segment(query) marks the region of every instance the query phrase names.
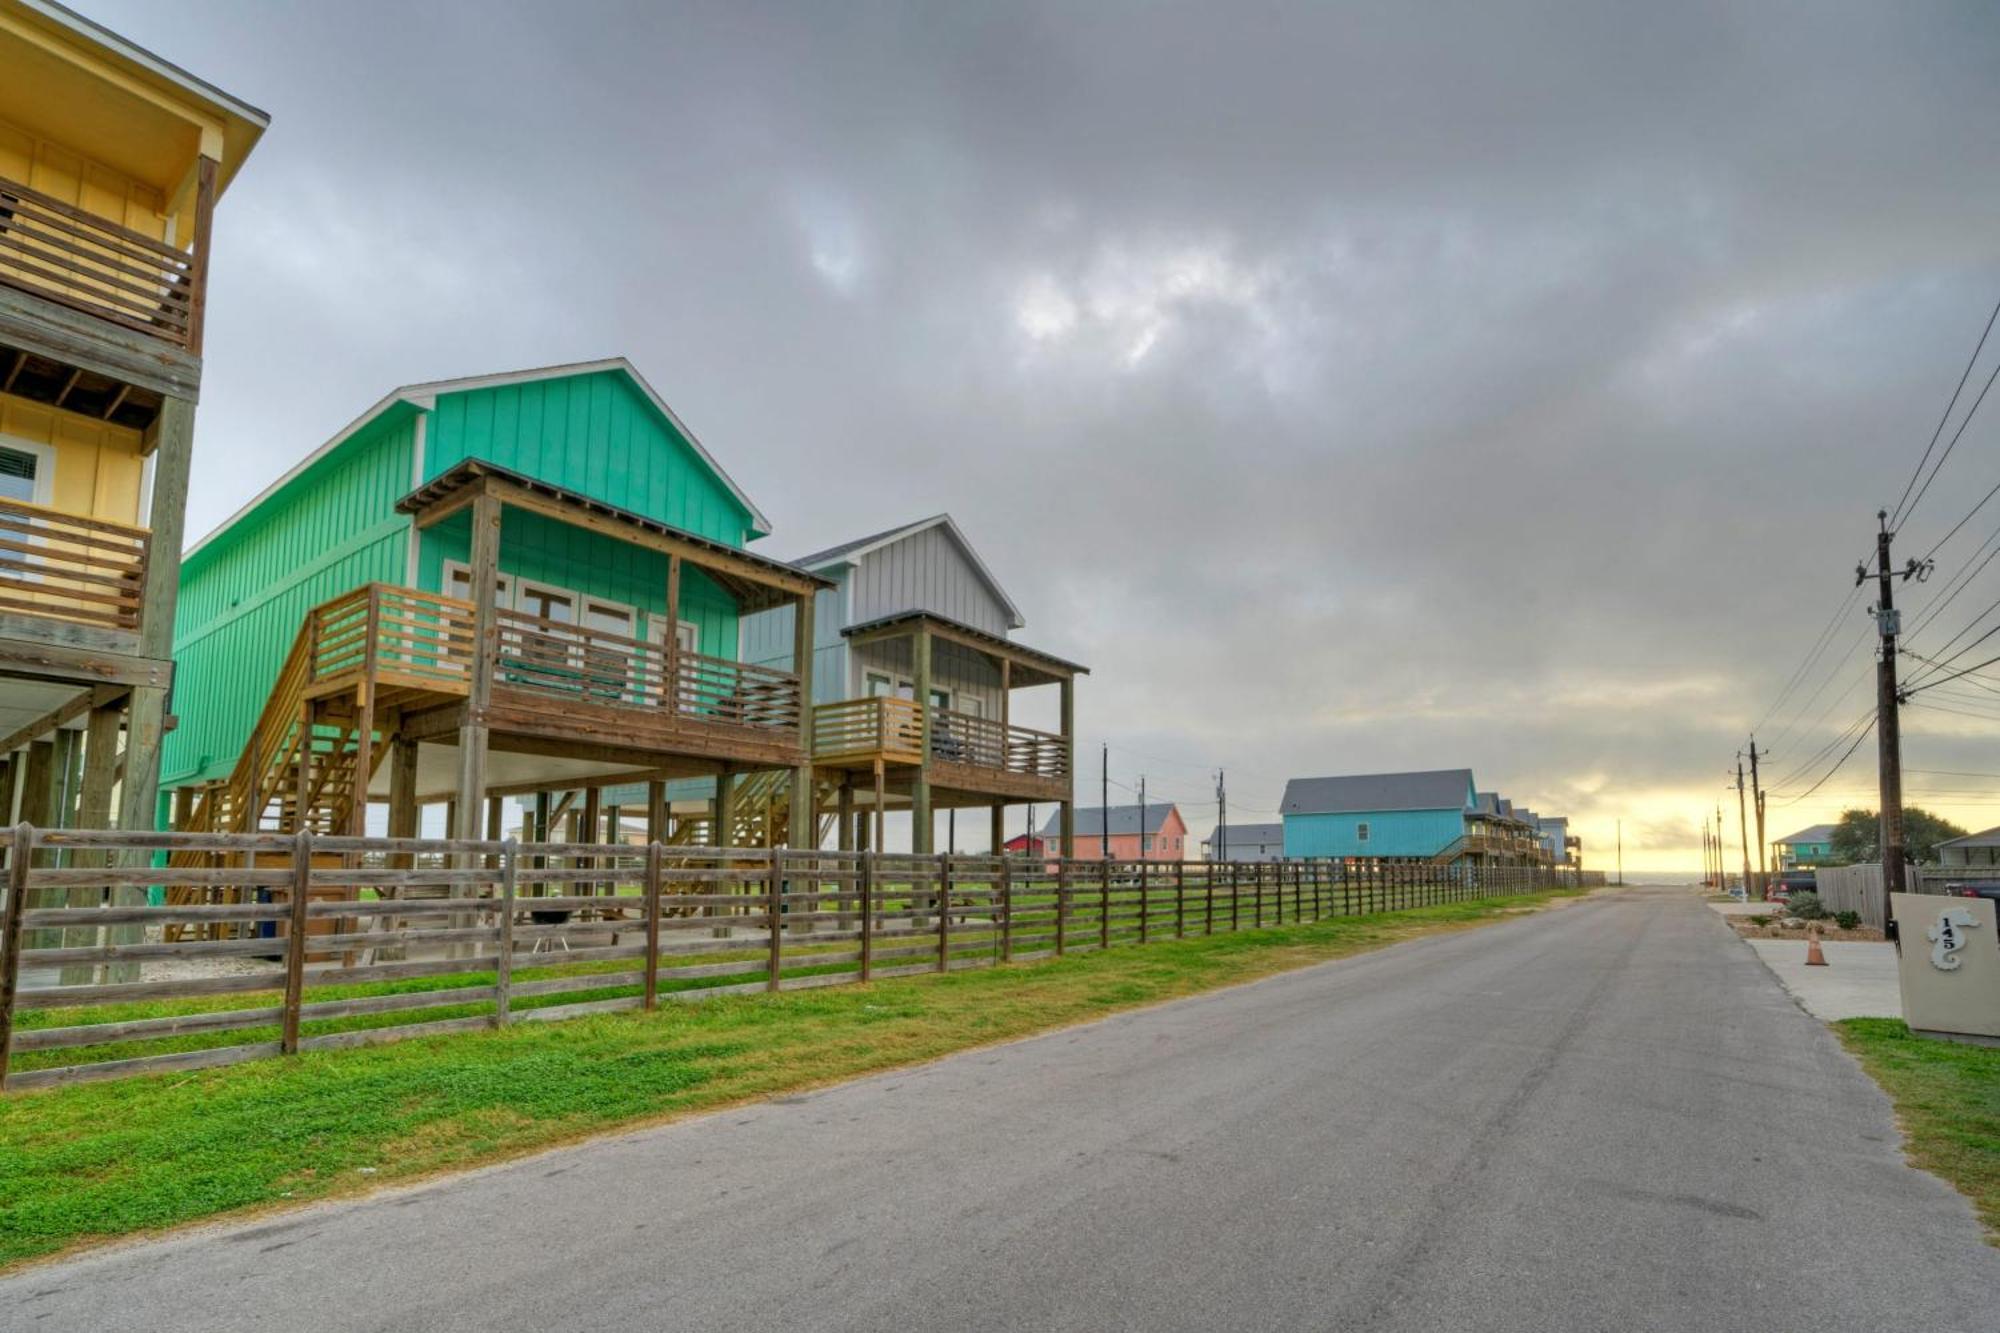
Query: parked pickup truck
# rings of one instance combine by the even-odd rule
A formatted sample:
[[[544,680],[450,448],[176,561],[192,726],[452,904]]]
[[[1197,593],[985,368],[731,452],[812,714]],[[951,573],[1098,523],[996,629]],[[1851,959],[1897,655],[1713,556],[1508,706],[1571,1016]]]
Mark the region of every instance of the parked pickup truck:
[[[1766,900],[1781,904],[1787,901],[1793,892],[1816,891],[1816,875],[1812,870],[1777,873],[1771,877],[1767,889]]]

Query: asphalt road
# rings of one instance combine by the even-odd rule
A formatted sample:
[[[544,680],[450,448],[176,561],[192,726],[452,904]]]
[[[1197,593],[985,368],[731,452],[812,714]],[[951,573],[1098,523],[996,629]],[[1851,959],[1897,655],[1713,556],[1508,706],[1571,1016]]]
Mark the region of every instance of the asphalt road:
[[[577,1147],[438,1183],[30,1270],[0,1283],[0,1329],[250,1330],[1146,1329],[1853,1330],[1993,1330],[2000,1254],[1983,1244],[1968,1205],[1939,1182],[1902,1164],[1888,1102],[1713,914],[1683,891],[1641,890],[1319,968],[801,1097]]]

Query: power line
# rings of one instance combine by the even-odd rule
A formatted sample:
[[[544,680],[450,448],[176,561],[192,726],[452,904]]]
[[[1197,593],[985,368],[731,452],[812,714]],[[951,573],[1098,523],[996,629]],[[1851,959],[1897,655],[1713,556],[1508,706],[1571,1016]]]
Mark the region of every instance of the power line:
[[[1909,499],[1911,488],[1923,473],[1925,464],[1929,459],[1959,399],[1996,320],[2000,318],[2000,302],[1996,302],[1994,309],[1951,396],[1927,447],[1894,510],[1894,516],[1890,519],[1891,526],[1898,525],[1915,508],[1958,440],[1979,404],[1976,400],[1947,449],[1931,472],[1930,477],[1905,510],[1904,501]],[[1994,380],[1990,377],[1980,395],[1981,401]],[[2000,364],[1996,364],[1995,374],[2000,376]]]
[[[1871,719],[1864,730],[1854,738],[1853,742],[1837,762],[1810,788],[1796,797],[1781,803],[1785,806],[1795,805],[1810,797],[1822,787],[1852,756],[1875,726],[1875,720]]]

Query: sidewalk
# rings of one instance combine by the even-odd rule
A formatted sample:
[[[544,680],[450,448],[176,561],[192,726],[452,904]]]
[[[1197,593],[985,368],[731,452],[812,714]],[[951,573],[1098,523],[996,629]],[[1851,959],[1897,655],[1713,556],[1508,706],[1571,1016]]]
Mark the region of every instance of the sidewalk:
[[[1828,1022],[1855,1017],[1902,1017],[1895,947],[1885,942],[1829,941],[1822,944],[1828,967],[1806,967],[1807,942],[1803,940],[1745,939],[1750,946],[1799,1004],[1814,1016]]]

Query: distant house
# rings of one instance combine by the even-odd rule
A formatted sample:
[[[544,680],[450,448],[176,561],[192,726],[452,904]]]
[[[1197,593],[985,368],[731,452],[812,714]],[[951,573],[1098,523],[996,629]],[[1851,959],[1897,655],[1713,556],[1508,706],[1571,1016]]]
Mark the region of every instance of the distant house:
[[[1284,822],[1284,853],[1289,858],[1433,858],[1456,850],[1472,831],[1481,806],[1470,769],[1426,771],[1291,779],[1280,806]],[[1501,819],[1515,819],[1510,802],[1496,801]]]
[[[1225,830],[1220,829],[1201,845],[1208,860],[1246,861],[1275,861],[1284,859],[1284,825],[1280,823],[1260,823],[1256,824],[1229,824]]]
[[[1832,839],[1836,826],[1831,824],[1818,824],[1776,841],[1773,845],[1775,868],[1780,871],[1811,868],[1831,859],[1833,854]]]
[[[1936,846],[1940,864],[1945,867],[1968,867],[1985,868],[2000,867],[2000,826],[1940,843]]]
[[[1166,801],[1146,804],[1143,836],[1141,830],[1141,807],[1136,804],[1109,808],[1109,856],[1113,861],[1146,860],[1177,861],[1185,859],[1187,827],[1176,806]],[[1075,858],[1084,860],[1103,859],[1106,828],[1106,812],[1101,806],[1075,810]],[[1052,816],[1040,831],[1041,840],[1055,846],[1061,833],[1059,817]]]

